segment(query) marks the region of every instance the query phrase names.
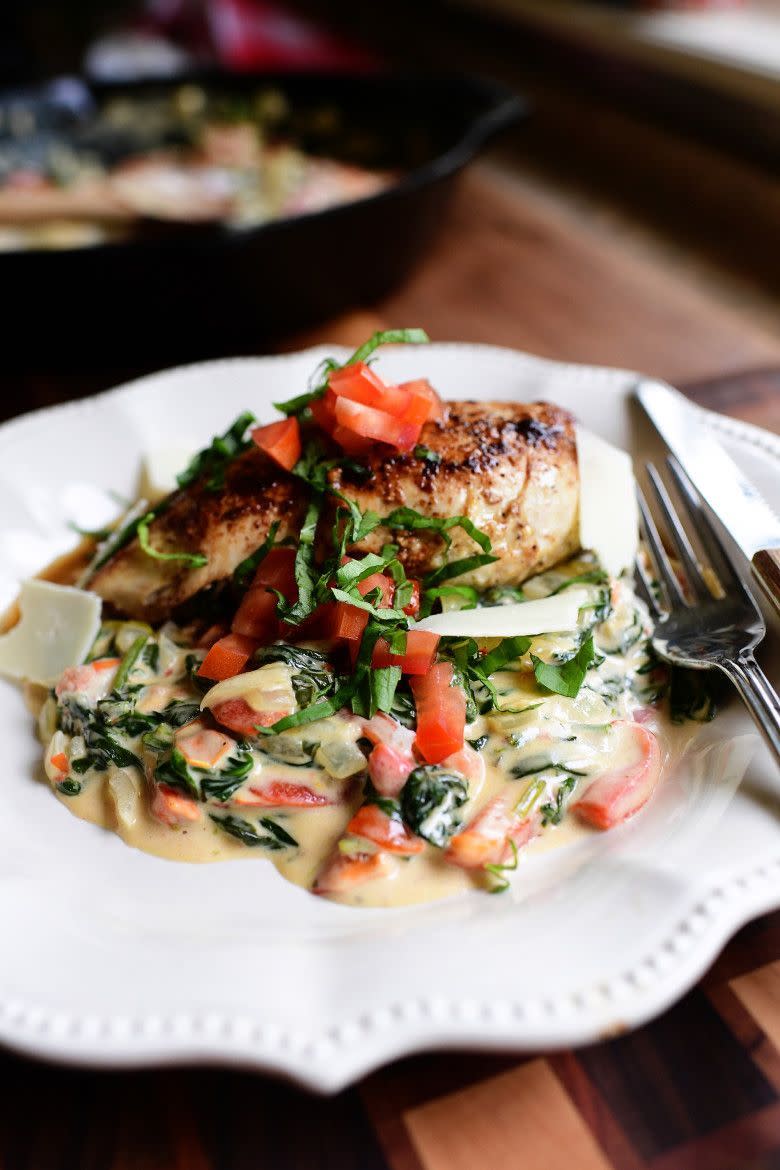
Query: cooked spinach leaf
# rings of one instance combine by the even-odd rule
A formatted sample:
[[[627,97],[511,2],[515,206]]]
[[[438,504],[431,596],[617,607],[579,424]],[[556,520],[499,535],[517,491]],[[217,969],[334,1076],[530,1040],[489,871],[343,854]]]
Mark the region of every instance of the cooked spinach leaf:
[[[544,826],[551,824],[558,825],[564,815],[566,798],[576,786],[577,780],[574,775],[569,775],[562,780],[556,792],[552,802],[547,802],[541,806],[542,822]]]
[[[298,842],[275,822],[266,817],[260,818],[259,823],[267,831],[263,834],[259,831],[257,826],[246,820],[231,814],[217,815],[209,813],[209,817],[221,830],[236,838],[246,845],[252,847],[262,847],[272,851],[277,851],[293,846],[297,846]]]
[[[444,847],[462,824],[458,810],[468,801],[468,787],[464,778],[437,765],[425,765],[417,768],[411,773],[401,792],[400,800],[403,819],[413,832],[438,847]]]
[[[577,652],[572,657],[561,663],[545,663],[532,653],[531,658],[537,683],[545,689],[570,698],[575,698],[579,692],[588,670],[598,660],[594,646],[593,637],[590,632],[583,640]]]

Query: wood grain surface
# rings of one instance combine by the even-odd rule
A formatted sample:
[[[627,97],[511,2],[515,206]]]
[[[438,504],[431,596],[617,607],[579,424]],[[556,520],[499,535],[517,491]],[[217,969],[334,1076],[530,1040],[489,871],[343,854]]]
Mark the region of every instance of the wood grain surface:
[[[259,1075],[208,1068],[110,1073],[54,1068],[0,1052],[0,1170],[492,1170],[776,1170],[780,1165],[780,912],[752,922],[728,945],[701,983],[662,1017],[633,1033],[574,1052],[525,1055],[428,1054],[396,1062],[335,1097],[319,1098]],[[479,169],[464,182],[447,225],[417,275],[387,302],[322,327],[316,334],[278,341],[280,349],[324,339],[357,344],[379,325],[424,325],[435,339],[480,340],[523,348],[553,357],[629,366],[679,381],[697,402],[780,430],[780,338],[707,298],[680,274],[607,246],[602,233],[492,172]],[[27,371],[0,376],[5,414],[88,393],[150,368],[155,360],[141,350],[134,367],[55,366],[44,352]]]

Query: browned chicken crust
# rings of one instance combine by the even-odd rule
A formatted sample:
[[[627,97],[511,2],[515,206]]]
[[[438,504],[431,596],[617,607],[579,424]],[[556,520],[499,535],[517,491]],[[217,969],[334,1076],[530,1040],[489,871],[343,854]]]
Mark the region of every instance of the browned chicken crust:
[[[168,508],[149,527],[150,542],[159,552],[203,552],[208,564],[198,568],[187,567],[186,563],[155,560],[144,553],[136,539],[118,552],[89,582],[89,587],[122,614],[151,622],[162,621],[207,586],[228,579],[237,565],[261,545],[275,521],[279,523],[277,539],[299,534],[306,503],[306,491],[294,478],[277,467],[264,453],[254,446],[235,459],[226,469],[224,489],[209,492],[202,480],[174,493]]]
[[[426,424],[419,442],[439,456],[439,461],[379,450],[360,460],[371,472],[367,479],[346,468],[332,470],[329,481],[362,508],[385,515],[404,505],[431,517],[465,516],[489,535],[497,561],[457,580],[484,588],[500,584],[516,584],[572,555],[577,550],[579,486],[574,421],[567,411],[546,403],[520,403],[450,402],[445,420]],[[151,543],[160,551],[202,552],[209,562],[199,569],[147,557],[135,539],[96,574],[89,586],[120,613],[152,622],[163,620],[207,586],[228,579],[238,564],[260,546],[275,521],[279,521],[278,539],[299,534],[306,503],[305,487],[253,447],[228,466],[224,490],[210,493],[201,481],[175,493],[167,509],[149,527]],[[443,562],[444,544],[438,533],[394,531],[381,527],[356,547],[361,551],[379,551],[388,540],[394,540],[409,576],[420,577]],[[462,529],[453,529],[449,561],[480,551]],[[323,526],[323,539],[330,531],[330,523]]]
[[[445,420],[425,424],[419,443],[441,456],[438,462],[407,454],[374,454],[360,459],[372,472],[364,482],[346,469],[332,472],[331,481],[362,508],[385,514],[406,505],[429,517],[465,516],[489,535],[497,562],[459,578],[457,582],[486,588],[501,584],[516,584],[572,555],[579,548],[578,521],[579,484],[574,419],[566,410],[547,403],[520,404],[497,402],[458,401],[449,403]],[[380,527],[355,548],[376,553],[391,538],[399,547],[399,555],[409,576],[419,577],[443,563],[444,543],[438,533],[393,531]],[[463,530],[451,529],[452,545],[447,557],[448,561],[481,551]]]

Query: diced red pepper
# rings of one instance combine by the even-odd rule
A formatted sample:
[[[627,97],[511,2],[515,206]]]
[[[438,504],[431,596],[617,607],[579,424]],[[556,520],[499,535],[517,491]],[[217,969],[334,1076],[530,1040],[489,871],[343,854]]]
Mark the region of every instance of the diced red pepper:
[[[416,763],[410,752],[404,752],[386,743],[378,743],[371,752],[368,763],[368,772],[375,789],[383,796],[394,798],[398,796]]]
[[[252,430],[251,437],[255,444],[280,466],[286,470],[291,470],[300,458],[302,449],[299,424],[297,418],[291,417]]]
[[[211,710],[215,719],[224,726],[242,735],[249,736],[257,735],[257,726],[269,726],[293,712],[281,710],[258,712],[247,703],[245,699],[238,697],[215,704]]]
[[[461,687],[452,685],[453,669],[451,663],[436,663],[423,676],[412,678],[411,685],[417,711],[417,733],[415,743],[416,749],[427,763],[438,763],[463,747],[466,707],[466,697]]]
[[[283,781],[270,781],[261,785],[251,785],[248,791],[241,791],[233,797],[232,802],[243,806],[280,807],[320,807],[337,803],[327,795],[316,791],[304,785]]]
[[[571,807],[576,816],[597,828],[605,830],[623,822],[635,813],[647,802],[659,779],[662,765],[662,754],[658,738],[645,725],[638,723],[623,722],[619,725],[634,740],[635,757],[628,765],[602,774],[590,783],[582,796]]]
[[[328,861],[316,879],[312,889],[315,894],[335,894],[346,893],[354,887],[375,880],[388,877],[392,873],[396,863],[386,852],[347,854],[343,854],[337,851]]]
[[[258,646],[258,642],[252,638],[236,633],[232,633],[220,639],[210,648],[198,671],[198,676],[216,681],[232,677],[242,671]]]
[[[445,854],[446,861],[466,869],[482,868],[487,864],[502,864],[511,858],[511,841],[518,850],[538,833],[540,826],[540,814],[520,815],[513,808],[515,797],[508,801],[506,797],[499,796],[490,801],[484,809],[460,832],[451,839]]]
[[[369,840],[388,852],[408,856],[422,852],[425,843],[410,832],[399,818],[390,816],[374,804],[366,804],[359,809],[347,826],[347,833]]]
[[[426,675],[431,668],[437,649],[440,636],[431,632],[422,630],[411,630],[406,633],[406,649],[404,653],[391,653],[387,640],[381,637],[377,640],[372,657],[372,666],[376,668],[399,666],[404,674],[419,676]]]

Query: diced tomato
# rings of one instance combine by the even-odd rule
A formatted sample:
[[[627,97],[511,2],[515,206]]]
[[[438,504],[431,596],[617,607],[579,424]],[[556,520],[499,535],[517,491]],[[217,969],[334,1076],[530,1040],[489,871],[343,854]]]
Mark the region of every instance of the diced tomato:
[[[444,406],[439,396],[430,384],[427,379],[417,379],[399,385],[398,389],[407,391],[416,396],[425,398],[429,404],[426,420],[438,421],[444,417]]]
[[[277,590],[290,601],[297,600],[298,593],[294,575],[295,549],[286,546],[271,549],[257,568],[252,584],[242,600],[232,622],[233,632],[264,642],[271,641],[277,635],[276,595],[271,590]]]
[[[258,641],[237,633],[232,633],[220,639],[210,648],[197,673],[199,677],[219,681],[232,677],[242,671],[258,646]]]
[[[242,735],[254,737],[257,733],[257,726],[270,726],[286,715],[293,712],[280,710],[259,712],[255,710],[242,698],[232,698],[217,704],[211,709],[214,717],[220,724]]]
[[[195,822],[201,818],[201,808],[197,801],[178,791],[164,784],[155,784],[151,806],[151,812],[156,819],[169,826],[173,826],[185,822]]]
[[[453,837],[445,853],[446,861],[467,869],[483,868],[487,864],[502,864],[511,858],[511,842],[519,849],[538,833],[540,823],[538,813],[519,817],[506,797],[496,797],[473,819],[465,829]]]
[[[331,392],[325,394],[322,398],[314,400],[310,403],[309,409],[316,424],[328,434],[332,434],[336,425],[335,414],[335,396]]]
[[[388,877],[396,866],[392,858],[384,852],[369,853],[343,854],[337,851],[326,864],[316,879],[313,888],[314,894],[337,894],[347,892],[354,887],[372,881]]]
[[[369,840],[388,852],[408,856],[421,852],[424,847],[424,842],[412,834],[399,818],[390,816],[374,804],[367,804],[362,806],[347,825],[347,833]]]
[[[422,423],[407,423],[381,410],[340,397],[336,400],[336,416],[337,424],[364,438],[384,442],[402,451],[410,451],[419,438]]]
[[[368,763],[369,776],[376,790],[383,796],[394,798],[398,796],[416,763],[410,752],[403,752],[385,743],[379,743],[372,750]]]
[[[636,813],[649,799],[659,779],[662,763],[662,755],[658,738],[644,725],[639,723],[623,722],[619,725],[632,737],[633,760],[625,766],[598,776],[571,807],[576,816],[597,828],[605,830],[618,825]]]
[[[412,679],[411,686],[417,711],[417,731],[415,746],[420,755],[429,763],[438,763],[463,747],[466,706],[465,692],[458,686],[453,686],[453,666],[449,663],[436,663],[426,674]]]
[[[342,396],[354,401],[383,409],[389,409],[382,400],[382,396],[390,389],[374,370],[364,362],[357,362],[345,366],[332,372],[328,380],[329,389],[336,396]]]
[[[420,582],[415,579],[410,579],[412,590],[409,602],[403,607],[403,611],[407,616],[416,617],[420,610],[420,599],[421,591]]]
[[[344,602],[337,602],[332,612],[330,631],[330,637],[347,643],[350,650],[356,652],[368,622],[368,614],[357,607]]]
[[[277,601],[276,595],[263,586],[250,588],[244,596],[232,621],[232,630],[235,634],[253,639],[258,643],[272,641],[277,627],[276,609]]]
[[[286,470],[291,470],[300,458],[302,449],[299,424],[297,418],[291,417],[252,430],[251,437],[255,444],[280,466]]]
[[[337,802],[324,793],[318,792],[304,785],[282,781],[270,781],[261,785],[251,785],[248,791],[239,792],[232,798],[232,802],[244,806],[280,807],[311,807],[332,805]]]
[[[190,765],[194,767],[208,769],[215,767],[235,746],[235,741],[219,731],[203,727],[199,720],[187,725],[177,731],[175,737],[175,745]]]
[[[372,440],[358,435],[347,427],[336,425],[332,432],[332,437],[342,448],[346,453],[357,457],[369,454],[375,448]]]
[[[427,674],[431,667],[436,654],[440,636],[425,630],[411,630],[406,633],[406,651],[398,654],[391,652],[387,640],[381,637],[377,640],[372,657],[372,667],[379,668],[393,666],[400,666],[404,674],[419,676]]]
[[[365,597],[375,589],[379,589],[380,593],[379,599],[376,605],[386,608],[393,606],[394,584],[391,579],[380,573],[374,573],[359,582],[357,587],[360,594]]]

